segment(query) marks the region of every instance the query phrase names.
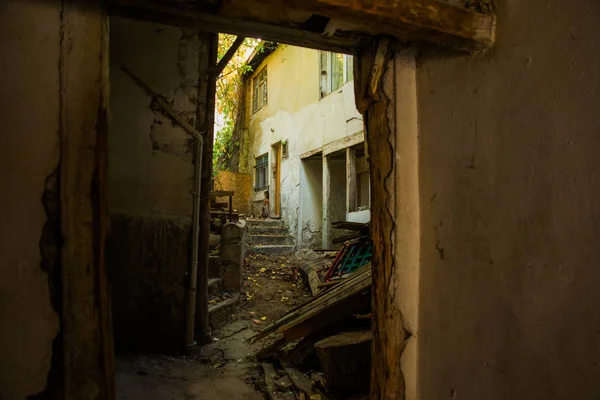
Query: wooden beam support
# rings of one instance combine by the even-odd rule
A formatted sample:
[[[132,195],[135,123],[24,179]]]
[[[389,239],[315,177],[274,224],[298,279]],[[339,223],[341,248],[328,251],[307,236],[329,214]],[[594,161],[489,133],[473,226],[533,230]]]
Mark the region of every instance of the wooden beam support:
[[[322,192],[322,248],[328,248],[331,246],[331,242],[330,238],[331,234],[330,205],[331,194],[330,173],[329,157],[324,155],[322,158],[322,183],[323,187]]]
[[[346,150],[346,213],[357,211],[357,185],[356,162],[356,149],[353,147],[347,147]]]
[[[224,0],[218,11],[200,6],[194,6],[194,2],[166,2],[162,0],[111,0],[111,12],[123,16],[208,31],[229,33],[260,38],[271,41],[353,54],[360,43],[375,35],[385,35],[409,42],[428,42],[471,53],[485,51],[494,44],[496,20],[494,15],[481,12],[436,0],[374,0],[367,2],[363,0]]]
[[[358,0],[264,0],[264,2],[274,5],[281,5],[309,11],[314,14],[325,16],[338,21],[341,29],[350,29],[373,35],[386,35],[413,42],[428,42],[471,53],[483,51],[491,48],[494,42],[496,21],[494,15],[475,12],[464,7],[459,7],[436,0],[374,0],[370,1]]]
[[[197,10],[192,10],[181,7],[179,3],[168,4],[154,0],[111,0],[109,4],[109,14],[127,18],[198,30],[203,32],[224,33],[257,38],[280,43],[348,54],[353,54],[364,38],[358,35],[346,36],[329,36],[303,29],[297,26],[279,25],[268,22],[255,21],[246,18],[230,17]]]
[[[221,59],[216,66],[214,74],[217,76],[219,76],[239,48],[243,43],[246,38],[243,36],[237,36],[235,40],[225,54]]]
[[[100,0],[90,1],[79,0],[63,2],[61,17],[60,77],[60,212],[63,243],[61,255],[62,293],[62,325],[64,358],[64,400],[109,400],[115,398],[113,337],[112,333],[110,295],[105,269],[104,252],[109,220],[106,192],[107,171],[108,107],[108,22]]]
[[[198,92],[198,100],[195,125],[196,130],[202,132],[203,138],[202,171],[200,189],[199,260],[197,281],[196,314],[196,332],[199,344],[210,343],[208,311],[208,281],[209,259],[210,210],[209,203],[211,189],[214,131],[214,116],[216,85],[216,75],[214,74],[217,56],[218,40],[217,33],[204,33],[199,35],[200,53]]]
[[[328,143],[323,146],[323,154],[328,155],[333,153],[344,149],[348,147],[357,145],[364,142],[365,138],[364,131],[361,131],[356,133],[338,140]]]

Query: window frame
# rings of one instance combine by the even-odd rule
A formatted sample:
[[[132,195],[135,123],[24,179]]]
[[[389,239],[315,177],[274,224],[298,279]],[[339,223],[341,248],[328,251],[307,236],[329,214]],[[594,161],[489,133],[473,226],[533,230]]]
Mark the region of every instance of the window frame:
[[[354,80],[353,62],[354,64],[353,56],[345,54],[324,51],[320,51],[319,54],[320,88],[320,97],[321,99],[325,97],[329,94],[337,90],[347,83]],[[342,80],[338,87],[334,85],[333,72],[334,59],[341,54],[342,56]]]
[[[268,189],[269,185],[268,175],[269,167],[268,152],[255,158],[254,188],[255,191],[260,191]],[[264,183],[261,187],[261,181],[261,177],[264,178]]]
[[[252,108],[253,114],[257,112],[261,109],[268,104],[268,77],[267,66],[265,66],[254,76],[252,84]]]

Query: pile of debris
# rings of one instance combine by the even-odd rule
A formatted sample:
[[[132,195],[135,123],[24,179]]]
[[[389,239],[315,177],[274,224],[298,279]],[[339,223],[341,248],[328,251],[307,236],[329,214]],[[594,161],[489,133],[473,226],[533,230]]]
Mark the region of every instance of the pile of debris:
[[[371,347],[371,321],[370,317],[372,274],[371,267],[372,244],[369,238],[369,225],[346,222],[339,222],[334,227],[354,231],[344,237],[342,249],[335,251],[324,251],[325,255],[306,264],[317,268],[302,267],[313,292],[313,297],[268,326],[252,338],[253,342],[268,338],[270,343],[256,355],[261,360],[265,376],[264,391],[270,399],[304,399],[367,398],[369,387]]]

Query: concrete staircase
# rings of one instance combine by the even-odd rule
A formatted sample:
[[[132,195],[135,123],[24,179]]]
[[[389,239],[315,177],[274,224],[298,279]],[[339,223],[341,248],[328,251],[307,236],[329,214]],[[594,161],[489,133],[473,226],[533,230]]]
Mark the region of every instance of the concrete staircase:
[[[294,239],[289,233],[289,229],[285,225],[283,221],[276,219],[247,219],[248,230],[247,241],[250,249],[256,253],[271,255],[287,255],[293,253],[295,249]]]

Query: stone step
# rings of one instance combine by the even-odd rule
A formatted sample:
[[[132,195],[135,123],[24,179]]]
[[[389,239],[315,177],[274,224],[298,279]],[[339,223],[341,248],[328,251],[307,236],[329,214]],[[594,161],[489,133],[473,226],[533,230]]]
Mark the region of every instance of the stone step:
[[[288,227],[262,226],[248,226],[248,235],[257,235],[261,234],[272,235],[284,235],[288,234]]]
[[[246,221],[248,227],[252,226],[269,227],[285,227],[285,222],[279,219],[247,219]]]
[[[251,245],[250,248],[256,253],[270,255],[287,255],[292,254],[295,250],[295,245]]]
[[[289,235],[272,235],[266,234],[252,235],[252,234],[247,236],[247,242],[251,244],[279,245],[294,245],[294,238]]]
[[[233,313],[234,309],[240,300],[240,293],[234,293],[232,298],[222,301],[214,305],[210,306],[208,310],[209,318],[209,324],[212,330],[217,329],[223,325],[229,318]]]
[[[221,290],[221,282],[222,282],[220,278],[213,278],[208,280],[208,290],[209,294],[218,294]]]

